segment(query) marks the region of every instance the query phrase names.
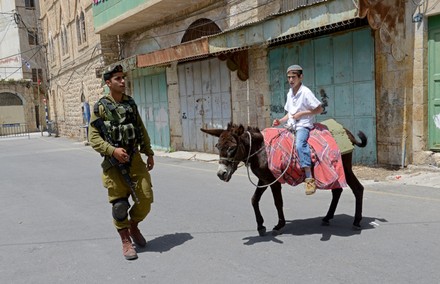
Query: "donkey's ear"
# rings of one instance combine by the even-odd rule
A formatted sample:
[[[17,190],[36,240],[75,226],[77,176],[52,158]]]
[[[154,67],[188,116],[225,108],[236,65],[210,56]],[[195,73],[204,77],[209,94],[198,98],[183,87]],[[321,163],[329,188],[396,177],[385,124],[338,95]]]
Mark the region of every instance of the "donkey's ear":
[[[239,136],[240,136],[244,133],[244,129],[243,125],[240,124],[238,128],[236,129],[235,134]]]
[[[205,129],[201,128],[200,130],[203,132],[213,136],[220,137],[220,135],[226,130],[220,129]]]

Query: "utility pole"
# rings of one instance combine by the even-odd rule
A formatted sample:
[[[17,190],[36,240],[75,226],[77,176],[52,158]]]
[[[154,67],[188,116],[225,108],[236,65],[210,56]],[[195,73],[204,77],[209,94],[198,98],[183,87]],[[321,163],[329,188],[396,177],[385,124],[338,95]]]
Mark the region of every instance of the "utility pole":
[[[40,92],[38,82],[39,82],[38,65],[37,67],[35,70],[36,70],[37,92],[37,100],[35,101],[40,102]],[[41,136],[43,136],[43,127],[41,123],[40,115],[38,115],[39,124],[41,133]],[[39,107],[38,107],[39,109],[41,108]]]

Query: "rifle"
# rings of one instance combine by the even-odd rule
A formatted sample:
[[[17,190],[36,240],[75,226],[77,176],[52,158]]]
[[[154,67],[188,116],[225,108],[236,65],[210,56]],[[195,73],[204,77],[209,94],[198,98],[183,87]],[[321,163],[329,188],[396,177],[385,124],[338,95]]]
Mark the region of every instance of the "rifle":
[[[120,163],[115,157],[111,156],[105,156],[103,163],[101,165],[104,169],[109,168],[112,166],[117,166],[124,179],[126,183],[129,187],[133,198],[136,204],[140,203],[135,191],[136,183],[131,180],[129,166],[128,167],[129,162],[127,163]],[[113,142],[101,117],[97,119],[90,124],[97,128],[102,138],[109,143],[115,147],[118,147],[118,144]],[[107,160],[110,166],[105,166]],[[132,153],[129,154],[130,158]]]
[[[111,165],[113,166],[117,166],[123,177],[127,185],[130,187],[131,193],[135,202],[135,203],[139,204],[139,200],[135,192],[136,184],[136,183],[131,180],[129,166],[128,167],[129,162],[125,163],[120,163],[115,157],[111,156],[107,158]]]

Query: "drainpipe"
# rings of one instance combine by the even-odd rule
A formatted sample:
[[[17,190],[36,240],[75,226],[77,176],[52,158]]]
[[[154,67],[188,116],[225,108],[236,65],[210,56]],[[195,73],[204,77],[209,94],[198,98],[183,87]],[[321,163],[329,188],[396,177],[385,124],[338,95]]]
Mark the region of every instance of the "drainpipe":
[[[403,115],[403,122],[402,141],[402,146],[401,144],[402,149],[401,164],[401,168],[405,168],[406,150],[407,130],[407,99],[406,86],[404,89],[404,96]]]
[[[247,125],[250,125],[250,95],[249,84],[249,80],[250,79],[246,80],[247,84]]]

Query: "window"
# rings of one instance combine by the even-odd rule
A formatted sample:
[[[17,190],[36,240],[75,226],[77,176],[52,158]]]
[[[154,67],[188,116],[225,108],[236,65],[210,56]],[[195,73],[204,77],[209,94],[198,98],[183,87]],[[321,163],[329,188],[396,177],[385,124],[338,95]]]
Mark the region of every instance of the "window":
[[[67,54],[68,54],[69,49],[68,46],[68,36],[67,31],[65,26],[63,24],[62,30],[61,28],[60,39],[61,53],[63,56]]]
[[[28,41],[30,45],[37,45],[39,44],[38,39],[38,35],[37,31],[28,30]]]
[[[83,10],[80,15],[80,19],[81,35],[82,41],[83,43],[86,42],[86,35],[85,18]]]
[[[86,42],[86,33],[85,20],[84,13],[82,10],[79,17],[77,15],[76,19],[76,23],[77,35],[78,46]]]
[[[68,34],[65,26],[64,29],[64,42],[65,40],[64,46],[65,44],[65,49],[64,54],[67,54],[69,49],[68,46]]]
[[[42,81],[43,78],[42,74],[43,76],[42,72],[42,69],[38,68],[39,69],[33,68],[32,71],[32,80],[34,83],[38,83]]]
[[[64,33],[63,30],[61,30],[59,38],[60,42],[61,52],[62,55],[64,55],[65,45],[64,37]]]
[[[55,49],[53,37],[51,32],[49,30],[48,37],[48,57],[52,63],[55,63]]]
[[[18,95],[11,93],[6,92],[2,92],[1,94],[0,92],[0,106],[14,106],[23,105],[23,103],[21,99]]]
[[[35,7],[35,0],[25,0],[25,7],[28,8],[34,9]]]
[[[81,45],[82,41],[81,40],[81,30],[79,18],[77,15],[76,19],[76,23],[77,37],[78,46]]]

